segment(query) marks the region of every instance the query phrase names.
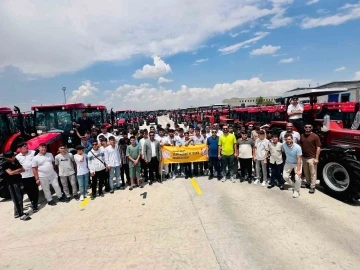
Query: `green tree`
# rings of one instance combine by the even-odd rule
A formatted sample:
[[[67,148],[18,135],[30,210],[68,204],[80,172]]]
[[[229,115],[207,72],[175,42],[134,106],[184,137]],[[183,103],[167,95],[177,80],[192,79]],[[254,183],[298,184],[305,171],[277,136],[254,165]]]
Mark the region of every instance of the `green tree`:
[[[275,103],[273,101],[269,100],[268,101],[264,101],[263,104],[264,105],[272,105]]]
[[[260,97],[256,98],[256,103],[257,105],[261,105],[264,104],[264,99],[261,95]]]

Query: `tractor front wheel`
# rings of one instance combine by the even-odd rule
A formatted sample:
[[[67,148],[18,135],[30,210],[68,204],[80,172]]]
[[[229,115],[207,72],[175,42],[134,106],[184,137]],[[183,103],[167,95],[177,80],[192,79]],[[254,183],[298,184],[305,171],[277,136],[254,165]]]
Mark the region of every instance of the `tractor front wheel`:
[[[360,186],[360,162],[349,155],[336,155],[334,152],[320,159],[318,169],[318,175],[325,190],[328,194],[336,198],[343,200],[356,200],[359,198]]]

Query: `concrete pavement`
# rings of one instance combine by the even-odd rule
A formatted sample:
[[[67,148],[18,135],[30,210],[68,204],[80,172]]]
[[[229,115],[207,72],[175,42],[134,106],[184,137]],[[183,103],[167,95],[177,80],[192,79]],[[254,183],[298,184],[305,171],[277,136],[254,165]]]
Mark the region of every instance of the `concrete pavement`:
[[[32,215],[32,221],[24,222],[12,218],[12,203],[8,201],[0,203],[0,225],[1,235],[0,258],[0,269],[144,269],[358,269],[360,261],[360,208],[342,203],[317,191],[313,196],[302,190],[300,198],[292,199],[290,191],[271,190],[254,184],[210,181],[205,177],[201,177],[196,180],[203,193],[198,195],[189,179],[180,178],[140,189],[117,191],[83,205],[78,201],[67,203],[60,203],[54,207],[46,206],[37,213]]]

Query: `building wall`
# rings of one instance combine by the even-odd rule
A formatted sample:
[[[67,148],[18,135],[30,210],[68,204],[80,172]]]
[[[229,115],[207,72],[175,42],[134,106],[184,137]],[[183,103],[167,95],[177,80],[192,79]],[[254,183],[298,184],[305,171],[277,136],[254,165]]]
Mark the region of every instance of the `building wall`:
[[[221,102],[224,104],[228,104],[231,106],[241,106],[243,103],[246,106],[256,105],[256,99],[259,97],[248,97],[246,98],[236,98],[226,99]],[[263,97],[264,101],[273,101],[275,104],[275,100],[280,97],[278,96],[271,96],[267,97]]]

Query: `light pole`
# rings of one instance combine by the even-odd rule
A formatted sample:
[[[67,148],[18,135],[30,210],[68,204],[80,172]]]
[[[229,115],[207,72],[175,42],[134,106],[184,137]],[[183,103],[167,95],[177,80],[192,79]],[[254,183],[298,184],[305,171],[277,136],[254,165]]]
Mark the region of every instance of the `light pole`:
[[[66,87],[62,87],[62,91],[64,92],[64,102],[65,100],[64,104],[66,104],[66,97],[65,90],[66,92]]]

